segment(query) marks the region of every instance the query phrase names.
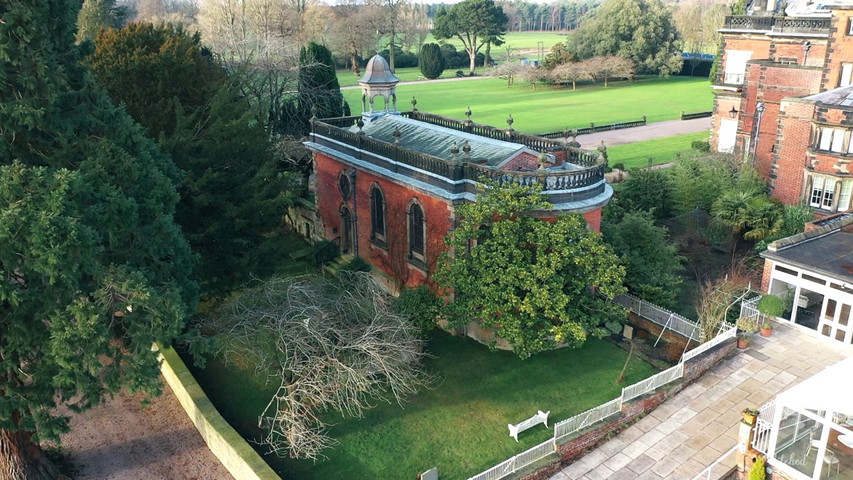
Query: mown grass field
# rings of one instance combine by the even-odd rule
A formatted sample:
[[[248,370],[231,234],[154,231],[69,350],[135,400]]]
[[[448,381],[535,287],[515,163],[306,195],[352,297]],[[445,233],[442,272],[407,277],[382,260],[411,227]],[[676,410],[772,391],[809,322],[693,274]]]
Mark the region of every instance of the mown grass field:
[[[610,166],[622,162],[627,170],[634,168],[649,166],[649,159],[652,159],[651,164],[656,165],[672,162],[678,153],[690,154],[692,141],[707,141],[709,136],[708,131],[679,135],[640,142],[613,146],[608,148],[608,162]]]
[[[630,82],[611,82],[606,89],[601,84],[579,87],[576,91],[568,87],[538,85],[535,90],[530,84],[520,82],[507,89],[505,80],[494,78],[399,85],[397,89],[399,111],[410,110],[412,96],[417,98],[417,109],[464,120],[466,108],[470,106],[475,122],[505,127],[507,117],[511,114],[514,120],[513,129],[528,133],[542,133],[586,126],[591,122],[599,124],[640,119],[645,114],[649,123],[677,119],[682,111],[706,111],[712,108],[712,95],[707,78],[671,77],[665,79],[657,78],[643,79]],[[360,89],[342,91],[354,114],[361,112]],[[378,97],[374,108],[384,108],[382,99]]]
[[[626,359],[625,351],[603,340],[591,340],[581,349],[565,349],[543,353],[522,361],[512,352],[492,351],[471,339],[455,337],[437,330],[431,336],[428,349],[434,357],[427,362],[427,367],[441,378],[432,389],[420,392],[401,409],[398,405],[379,404],[361,419],[329,417],[335,424],[328,433],[341,443],[327,452],[328,459],[317,463],[267,457],[267,461],[286,479],[311,480],[343,478],[350,479],[406,479],[435,466],[444,480],[465,479],[551,437],[553,430],[540,425],[521,434],[518,443],[508,435],[507,423],[516,423],[541,410],[551,410],[549,425],[619,396],[621,386],[614,382]],[[196,370],[194,374],[222,415],[248,439],[258,439],[257,418],[276,388],[233,368],[226,368],[216,362],[210,362],[205,370]],[[654,368],[635,357],[629,365],[626,384],[634,383],[655,373]]]
[[[566,41],[567,36],[566,32],[509,32],[504,36],[505,44],[498,47],[492,47],[491,53],[494,58],[499,59],[503,59],[508,45],[511,49],[513,57],[527,56],[535,59],[535,55],[521,55],[522,53],[532,51],[538,51],[540,41],[544,50],[544,54],[548,53],[554,44]],[[455,46],[457,50],[463,50],[464,48],[460,40],[453,38],[444,41]],[[425,43],[438,43],[430,33]]]

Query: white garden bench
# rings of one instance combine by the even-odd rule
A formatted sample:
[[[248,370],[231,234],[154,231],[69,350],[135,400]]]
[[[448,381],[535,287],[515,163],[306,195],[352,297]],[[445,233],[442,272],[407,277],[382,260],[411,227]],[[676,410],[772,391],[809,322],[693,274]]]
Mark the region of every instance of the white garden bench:
[[[547,428],[547,421],[550,411],[546,412],[539,411],[535,415],[515,425],[511,424],[508,424],[509,434],[512,437],[518,442],[518,434],[541,423]]]

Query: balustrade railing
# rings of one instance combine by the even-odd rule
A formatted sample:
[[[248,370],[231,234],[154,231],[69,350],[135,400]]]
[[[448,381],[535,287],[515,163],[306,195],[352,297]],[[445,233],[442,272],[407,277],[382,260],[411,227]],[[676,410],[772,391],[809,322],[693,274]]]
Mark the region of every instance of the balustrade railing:
[[[723,28],[725,30],[747,30],[762,31],[778,33],[828,33],[831,23],[831,18],[827,17],[791,17],[742,15],[738,16],[726,16]]]
[[[454,180],[466,179],[477,180],[488,178],[502,184],[509,183],[523,186],[527,185],[542,184],[544,191],[557,191],[579,189],[603,182],[606,164],[600,161],[598,152],[592,152],[573,147],[568,148],[568,162],[585,168],[574,170],[521,171],[500,170],[476,164],[456,162],[409,150],[396,145],[371,138],[366,135],[335,126],[330,121],[342,125],[350,126],[351,119],[358,117],[345,117],[313,122],[314,134],[348,145],[356,150],[354,154],[361,160],[370,160],[362,156],[362,152],[367,152]],[[418,115],[430,115],[436,122],[457,121],[435,115],[427,114]]]

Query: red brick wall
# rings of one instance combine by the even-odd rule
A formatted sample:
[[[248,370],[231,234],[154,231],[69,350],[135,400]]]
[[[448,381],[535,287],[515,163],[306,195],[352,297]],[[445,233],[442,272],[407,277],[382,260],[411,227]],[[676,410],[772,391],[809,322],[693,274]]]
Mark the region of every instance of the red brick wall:
[[[355,189],[359,255],[374,266],[398,280],[413,285],[424,282],[434,266],[438,255],[444,248],[443,240],[452,225],[452,207],[444,201],[363,171],[358,170]],[[339,211],[343,201],[338,188],[338,177],[342,171],[352,169],[325,155],[316,153],[315,160],[317,212],[323,224],[318,226],[319,233],[328,239],[338,239],[343,231]],[[406,214],[409,203],[415,197],[424,210],[426,225],[426,263],[429,271],[425,271],[410,264],[404,259],[408,253],[407,220]],[[385,198],[387,246],[383,249],[371,243],[370,189],[375,182],[380,186]],[[352,198],[346,202],[351,211],[353,206]]]
[[[769,288],[771,277],[772,270],[774,265],[772,261],[768,259],[765,259],[763,269],[761,285],[761,292],[769,293]]]
[[[520,170],[527,171],[539,169],[539,164],[538,157],[529,153],[524,152],[511,159],[499,168],[503,170],[515,171]]]
[[[753,131],[754,113],[758,101],[765,102],[765,110],[761,120],[758,146],[755,150],[755,168],[767,180],[771,179],[771,166],[773,162],[773,151],[779,123],[780,101],[787,97],[802,96],[817,92],[820,85],[822,70],[801,67],[761,63],[748,64],[742,115],[740,117],[739,132],[749,135]]]
[[[785,101],[785,112],[780,121],[775,143],[775,152],[773,162],[773,170],[770,177],[771,189],[771,195],[786,204],[796,204],[801,197],[803,181],[803,171],[807,161],[807,150],[811,141],[812,129],[812,120],[815,105],[800,101]]]
[[[841,73],[842,62],[848,63],[853,61],[853,36],[848,36],[847,33],[848,24],[852,13],[850,10],[832,10],[831,46],[826,52],[826,61],[827,72],[823,86],[823,90],[829,90],[838,87]]]
[[[590,211],[583,214],[583,216],[592,231],[600,232],[601,220],[602,213],[601,208],[597,208],[594,210]]]

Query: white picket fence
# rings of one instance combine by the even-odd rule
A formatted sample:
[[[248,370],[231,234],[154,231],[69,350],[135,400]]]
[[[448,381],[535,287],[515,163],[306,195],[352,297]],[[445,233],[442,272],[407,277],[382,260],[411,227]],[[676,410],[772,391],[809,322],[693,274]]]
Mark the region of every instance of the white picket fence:
[[[469,478],[469,480],[499,480],[555,452],[556,450],[554,439],[550,439],[523,452],[475,476]]]
[[[650,320],[671,330],[691,340],[701,342],[701,329],[698,323],[688,319],[680,315],[645,301],[629,294],[622,294],[613,298],[614,302],[626,308],[637,315]]]
[[[735,336],[737,328],[727,323],[721,332],[713,339],[684,354],[678,364],[653,376],[622,389],[620,397],[554,424],[554,437],[483,472],[467,480],[500,480],[541,459],[556,451],[557,441],[591,426],[621,412],[623,403],[646,394],[683,377],[684,371],[684,362],[701,354]],[[679,315],[651,304],[631,295],[621,295],[612,300],[637,314],[660,324],[690,339],[700,341],[700,329],[698,324]]]
[[[646,393],[651,392],[666,384],[681,378],[683,376],[684,366],[683,362],[676,365],[666,370],[644,380],[622,389],[622,401],[624,402],[640,396]]]
[[[621,395],[620,397],[559,422],[554,425],[554,433],[555,441],[569,435],[618,413],[621,412],[622,400]]]

